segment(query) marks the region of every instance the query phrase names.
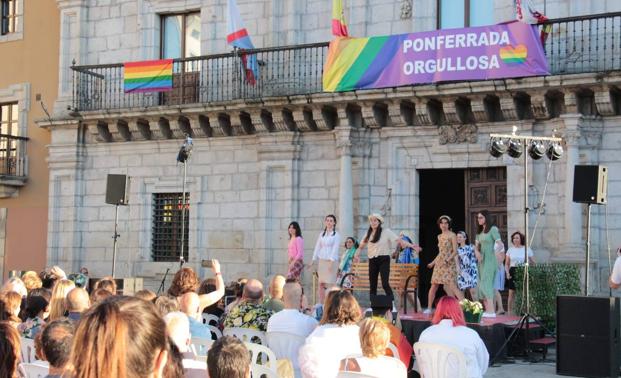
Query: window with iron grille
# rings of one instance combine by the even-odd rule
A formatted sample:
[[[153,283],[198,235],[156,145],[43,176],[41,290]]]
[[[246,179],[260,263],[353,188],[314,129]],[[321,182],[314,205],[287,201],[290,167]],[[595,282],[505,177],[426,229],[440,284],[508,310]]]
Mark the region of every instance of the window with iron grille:
[[[155,193],[153,196],[153,214],[152,237],[152,257],[154,261],[175,261],[179,260],[181,245],[181,235],[183,234],[184,240],[183,255],[185,260],[188,261],[189,209],[189,193],[186,193],[185,220],[182,232],[182,221],[183,197],[182,193]]]
[[[18,4],[17,0],[0,0],[0,35],[3,35],[15,32],[17,23],[17,10]]]
[[[18,151],[22,143],[19,133],[18,123],[19,119],[18,103],[0,103],[0,175],[17,176],[22,174],[22,164],[20,164],[20,157]]]

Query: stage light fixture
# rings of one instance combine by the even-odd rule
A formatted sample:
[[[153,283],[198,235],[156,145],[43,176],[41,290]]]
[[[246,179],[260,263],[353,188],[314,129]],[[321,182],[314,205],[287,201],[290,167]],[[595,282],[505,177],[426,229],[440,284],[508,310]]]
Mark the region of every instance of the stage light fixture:
[[[551,160],[554,161],[560,159],[562,156],[564,151],[562,146],[558,143],[553,143],[551,144],[550,144],[546,152],[547,157]]]
[[[498,158],[504,154],[507,150],[507,147],[503,140],[498,138],[495,138],[491,140],[489,152],[493,157]]]
[[[531,144],[528,151],[530,157],[535,160],[538,160],[543,157],[546,153],[546,148],[544,144],[540,141],[534,140]]]
[[[523,151],[523,146],[521,141],[513,139],[509,141],[508,150],[508,155],[513,158],[518,158],[522,155]]]

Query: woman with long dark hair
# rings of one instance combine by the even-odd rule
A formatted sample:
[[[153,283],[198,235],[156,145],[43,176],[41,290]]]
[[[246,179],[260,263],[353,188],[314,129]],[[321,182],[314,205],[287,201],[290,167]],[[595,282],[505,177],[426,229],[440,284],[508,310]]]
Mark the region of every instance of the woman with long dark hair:
[[[431,308],[435,299],[436,293],[440,285],[442,285],[446,293],[451,296],[463,299],[463,295],[458,289],[456,283],[458,260],[456,235],[451,230],[451,224],[452,220],[448,215],[443,215],[438,218],[437,223],[441,231],[438,237],[438,247],[439,253],[433,261],[428,264],[428,268],[433,268],[433,272],[431,280],[431,287],[428,293],[428,308],[423,312],[428,314],[432,312]]]
[[[319,235],[315,247],[312,260],[314,264],[317,261],[315,269],[318,274],[318,296],[320,303],[324,303],[325,293],[326,288],[336,282],[337,266],[339,259],[340,235],[336,230],[337,221],[335,216],[331,214],[324,217],[324,229]]]
[[[288,229],[289,240],[288,245],[288,268],[287,279],[294,279],[299,280],[304,266],[304,246],[301,229],[298,223],[294,221],[289,224]]]
[[[490,214],[486,209],[477,214],[477,219],[478,227],[476,241],[475,254],[479,263],[480,282],[479,289],[479,295],[482,297],[485,310],[483,317],[495,317],[494,296],[494,282],[497,272],[498,265],[495,250],[498,243],[502,243],[499,231],[497,227],[491,224]]]
[[[369,228],[356,253],[355,260],[357,260],[359,251],[368,245],[367,251],[369,260],[368,265],[370,288],[370,295],[377,295],[377,288],[378,276],[381,276],[382,286],[386,295],[390,297],[394,300],[394,296],[391,288],[389,284],[390,262],[392,253],[397,245],[406,246],[412,246],[411,244],[407,245],[405,241],[401,240],[397,235],[388,228],[384,229],[382,227],[384,220],[380,214],[374,213],[368,216],[369,224]]]

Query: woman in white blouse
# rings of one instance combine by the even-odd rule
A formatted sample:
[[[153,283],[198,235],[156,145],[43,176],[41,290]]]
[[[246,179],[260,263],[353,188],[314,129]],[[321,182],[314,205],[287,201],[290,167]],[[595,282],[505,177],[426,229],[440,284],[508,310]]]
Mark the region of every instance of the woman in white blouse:
[[[420,342],[440,344],[452,347],[458,349],[465,355],[467,372],[466,376],[469,378],[479,378],[483,376],[488,368],[489,358],[489,354],[484,343],[478,333],[470,328],[466,327],[463,312],[457,299],[449,296],[444,296],[438,302],[432,321],[433,325],[424,330],[419,337]],[[419,370],[424,365],[424,361],[418,363]]]
[[[335,229],[337,221],[335,216],[331,214],[325,217],[324,222],[325,227],[322,233],[318,237],[313,254],[313,264],[318,261],[315,270],[318,274],[318,297],[321,304],[324,304],[325,292],[326,288],[336,282],[337,271],[339,259],[340,235]]]
[[[515,284],[515,276],[516,266],[524,264],[524,250],[525,236],[521,232],[517,231],[511,235],[511,241],[512,245],[508,250],[506,254],[505,265],[505,269],[509,292],[508,295],[508,306],[507,310],[510,315],[513,315],[514,310],[514,299],[516,287]],[[530,266],[534,265],[533,252],[529,247],[527,253]]]

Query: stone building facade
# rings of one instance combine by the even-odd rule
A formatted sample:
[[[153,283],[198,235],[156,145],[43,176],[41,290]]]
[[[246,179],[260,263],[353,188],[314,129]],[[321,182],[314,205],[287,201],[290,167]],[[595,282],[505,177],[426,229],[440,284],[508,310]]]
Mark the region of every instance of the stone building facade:
[[[574,164],[604,164],[610,168],[608,208],[595,206],[592,211],[593,265],[596,291],[604,290],[608,266],[606,234],[612,247],[618,245],[621,220],[618,204],[621,131],[621,71],[585,72],[532,78],[453,83],[339,93],[312,93],[284,96],[264,96],[259,99],[126,108],[106,107],[85,111],[74,105],[75,74],[69,69],[74,58],[81,67],[160,57],[160,17],[171,12],[200,11],[200,54],[225,53],[226,5],[225,0],[185,1],[58,0],[62,20],[59,97],[52,122],[39,122],[52,133],[48,160],[50,172],[48,262],[76,272],[84,264],[96,275],[110,274],[115,207],[104,203],[107,173],[130,175],[130,204],[119,209],[118,276],[144,277],[147,287],[156,288],[166,269],[176,270],[177,262],[155,262],[152,256],[155,194],[182,192],[183,166],[175,160],[185,134],[194,136],[194,148],[187,167],[187,190],[189,194],[189,264],[206,276],[209,271],[199,266],[203,259],[219,258],[227,281],[242,276],[266,277],[286,271],[287,225],[293,220],[300,222],[305,240],[306,261],[310,260],[325,214],[336,214],[341,235],[362,237],[368,225],[366,217],[370,212],[383,212],[388,227],[420,238],[425,249],[434,250],[435,216],[450,211],[459,227],[472,229],[472,214],[493,200],[506,234],[523,228],[523,173],[521,160],[489,156],[489,133],[509,133],[514,125],[521,134],[549,136],[554,132],[564,138],[564,158],[554,162],[529,160],[529,201],[531,226],[536,224],[533,246],[539,261],[584,263],[585,207],[572,202]],[[257,47],[328,41],[331,1],[238,1],[239,7]],[[353,1],[348,11],[353,35],[391,34],[437,28],[437,1],[365,1]],[[621,7],[613,1],[592,2],[547,1],[547,15],[557,17],[618,11]],[[512,19],[512,1],[495,1],[494,21]],[[460,179],[446,184],[448,176]]]

